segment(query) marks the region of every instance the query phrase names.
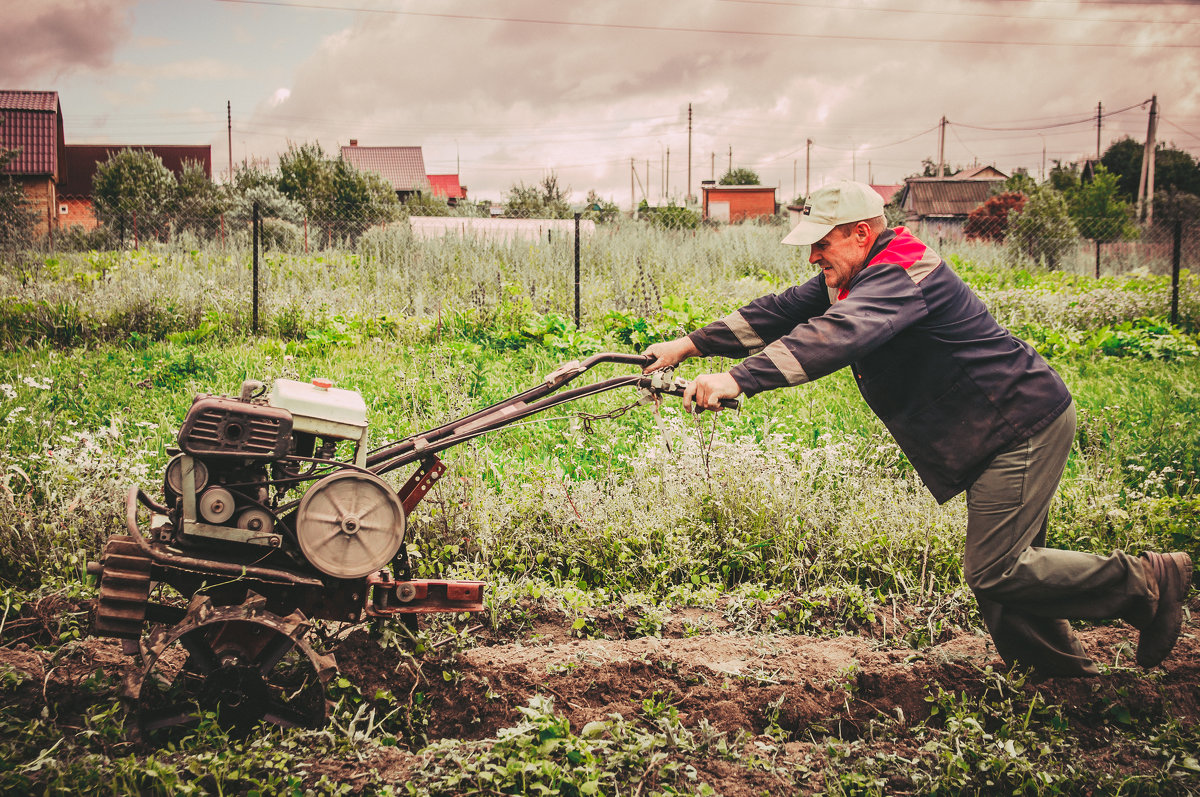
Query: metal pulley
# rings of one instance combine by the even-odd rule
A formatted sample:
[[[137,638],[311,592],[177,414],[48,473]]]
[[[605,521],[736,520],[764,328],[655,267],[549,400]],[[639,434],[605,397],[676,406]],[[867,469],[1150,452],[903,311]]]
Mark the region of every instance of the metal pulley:
[[[301,551],[308,561],[324,573],[340,578],[357,578],[365,576],[388,564],[396,554],[405,534],[405,515],[400,499],[390,485],[381,478],[365,472],[343,470],[319,481],[306,493],[300,504],[296,518],[296,534]]]
[[[197,502],[197,507],[200,514],[207,522],[214,524],[222,524],[229,520],[235,512],[236,504],[230,491],[222,487],[210,487],[201,494]]]
[[[183,495],[183,475],[185,459],[190,459],[194,474],[195,489],[198,493],[204,490],[208,483],[208,469],[203,461],[189,457],[184,454],[178,454],[169,461],[165,473],[165,486],[168,494],[177,497]]]

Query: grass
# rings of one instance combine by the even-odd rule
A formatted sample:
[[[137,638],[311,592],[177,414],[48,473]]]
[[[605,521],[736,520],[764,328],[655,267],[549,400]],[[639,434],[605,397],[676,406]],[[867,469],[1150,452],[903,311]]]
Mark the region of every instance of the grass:
[[[249,336],[245,261],[203,249],[66,256],[0,288],[0,532],[0,601],[6,615],[41,596],[91,597],[85,564],[122,522],[122,496],[131,483],[157,494],[173,436],[196,392],[236,393],[243,379],[326,377],[365,396],[374,445],[428,428],[531,387],[563,361],[597,350],[633,350],[716,317],[747,299],[807,275],[804,264],[777,245],[777,230],[749,227],[722,232],[654,233],[638,228],[596,235],[585,249],[584,328],[568,323],[567,244],[416,243],[395,230],[368,236],[356,252],[266,256],[262,336]],[[587,424],[575,412],[604,413],[632,402],[632,392],[614,392],[568,406],[550,418],[498,431],[446,453],[450,472],[408,520],[419,574],[485,578],[493,629],[518,618],[531,600],[554,600],[579,636],[600,635],[602,613],[623,615],[635,637],[660,634],[663,610],[675,606],[721,606],[727,621],[747,632],[819,633],[868,625],[883,606],[902,603],[924,613],[905,641],[918,649],[934,642],[945,624],[979,627],[961,572],[962,498],[937,506],[845,373],[812,384],[757,396],[740,413],[687,417],[670,401],[661,408],[662,426],[648,407]],[[1051,543],[1087,551],[1184,549],[1200,560],[1200,453],[1199,281],[1185,277],[1181,326],[1165,326],[1166,279],[1144,274],[1103,280],[960,260],[955,264],[1001,317],[1036,342],[1071,387],[1080,413],[1077,440],[1051,518]],[[337,782],[293,774],[313,754],[334,757],[403,742],[395,729],[348,697],[330,729],[231,742],[212,724],[179,747],[151,756],[131,750],[109,699],[83,718],[85,734],[63,740],[54,721],[0,709],[0,791],[59,790],[72,783],[96,792],[339,791]],[[648,788],[703,793],[687,768],[716,749],[738,766],[759,767],[734,740],[677,724],[661,706],[639,724],[619,721],[573,730],[546,703],[528,706],[522,721],[491,743],[444,742],[428,751],[409,793],[440,794],[543,785],[567,793],[605,792],[637,771]],[[827,767],[780,774],[798,781],[819,777],[827,793],[885,794],[899,770],[928,793],[1070,791],[1082,782],[1066,754],[1074,739],[1050,707],[998,680],[981,699],[931,693],[936,716],[914,732],[922,745],[900,760],[882,760],[852,741],[830,741]],[[1171,793],[1196,743],[1194,732],[1167,723],[1130,731],[1162,751],[1159,771],[1110,790]],[[81,621],[66,612],[55,630],[58,645],[80,636]],[[13,698],[29,685],[0,672],[0,685]]]

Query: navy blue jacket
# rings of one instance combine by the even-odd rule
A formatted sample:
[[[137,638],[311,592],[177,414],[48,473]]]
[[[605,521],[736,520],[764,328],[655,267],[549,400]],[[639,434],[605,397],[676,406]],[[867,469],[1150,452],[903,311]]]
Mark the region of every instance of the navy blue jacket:
[[[701,354],[747,358],[729,371],[747,395],[813,380],[850,365],[864,399],[888,428],[934,497],[943,503],[967,488],[997,455],[1046,427],[1068,407],[1072,398],[1061,378],[1031,346],[1002,328],[966,284],[932,250],[902,227],[882,232],[868,255],[867,264],[837,296],[825,284],[823,274],[777,294],[763,297],[689,335]]]

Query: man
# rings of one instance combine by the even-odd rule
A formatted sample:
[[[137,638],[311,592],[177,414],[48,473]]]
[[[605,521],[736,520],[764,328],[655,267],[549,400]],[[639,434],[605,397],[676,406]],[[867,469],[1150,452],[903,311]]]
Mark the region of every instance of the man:
[[[965,490],[968,508],[964,569],[996,648],[1007,664],[1032,667],[1044,675],[1086,676],[1098,673],[1068,621],[1122,618],[1140,630],[1136,661],[1145,668],[1156,666],[1168,655],[1180,632],[1183,601],[1191,580],[1192,562],[1185,553],[1102,556],[1044,547],[1049,503],[1059,483],[1075,432],[1075,412],[1070,394],[1058,374],[1028,345],[998,325],[984,305],[947,264],[903,227],[887,230],[880,196],[868,185],[842,181],[814,192],[800,222],[782,243],[811,247],[810,261],[822,271],[804,284],[761,298],[687,336],[650,346],[645,353],[656,358],[646,371],[677,364],[696,355],[746,358],[727,372],[698,376],[684,395],[683,406],[718,410],[719,400],[807,382],[849,365],[865,400],[891,432],[934,497],[942,503]]]

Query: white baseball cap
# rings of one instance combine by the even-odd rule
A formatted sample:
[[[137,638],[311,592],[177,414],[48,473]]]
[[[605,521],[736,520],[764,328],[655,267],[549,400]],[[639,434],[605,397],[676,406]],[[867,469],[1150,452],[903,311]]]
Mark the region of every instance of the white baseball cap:
[[[868,185],[851,181],[840,181],[822,187],[813,192],[807,200],[803,210],[803,217],[799,224],[782,240],[783,244],[801,246],[810,245],[818,241],[837,225],[869,219],[884,215],[884,203],[882,197]]]

